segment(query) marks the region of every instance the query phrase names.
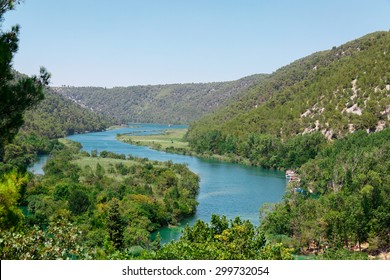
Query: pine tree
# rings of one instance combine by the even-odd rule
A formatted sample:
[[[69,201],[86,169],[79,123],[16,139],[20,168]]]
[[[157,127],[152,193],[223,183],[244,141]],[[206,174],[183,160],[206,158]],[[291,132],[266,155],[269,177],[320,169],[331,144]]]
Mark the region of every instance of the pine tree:
[[[113,242],[114,246],[116,249],[120,249],[123,247],[124,231],[124,223],[122,219],[119,211],[119,207],[118,200],[114,198],[111,202],[109,209],[107,221],[107,227],[109,234],[109,239]]]
[[[17,133],[20,127],[23,123],[23,113],[28,109],[35,105],[44,98],[43,88],[49,83],[50,74],[43,68],[41,68],[40,77],[24,77],[16,80],[12,67],[12,59],[18,48],[18,44],[19,26],[17,25],[7,32],[0,31],[0,162],[3,160],[4,146],[11,141]],[[15,8],[13,7],[21,1],[15,0],[0,0],[0,22],[4,20],[4,13]]]

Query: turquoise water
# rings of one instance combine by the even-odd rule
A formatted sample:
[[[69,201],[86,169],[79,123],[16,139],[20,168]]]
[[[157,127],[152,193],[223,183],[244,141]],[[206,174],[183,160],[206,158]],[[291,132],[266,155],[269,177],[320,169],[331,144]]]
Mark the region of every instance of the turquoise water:
[[[137,133],[144,134],[157,133],[166,129],[181,128],[184,126],[171,126],[148,124],[132,125],[128,128],[123,128],[102,132],[81,134],[70,136],[67,138],[81,143],[84,150],[89,152],[95,149],[99,151],[105,150],[123,154],[130,154],[137,157],[148,158],[152,160],[165,161],[171,160],[175,163],[186,163],[191,170],[200,176],[200,190],[197,200],[199,204],[195,215],[181,222],[181,226],[170,228],[164,228],[159,231],[161,235],[163,244],[179,237],[182,227],[188,224],[192,225],[198,218],[208,222],[213,214],[224,215],[232,219],[238,216],[243,219],[247,219],[258,226],[259,222],[259,209],[263,203],[270,202],[277,202],[281,200],[286,188],[286,182],[284,173],[277,171],[242,165],[202,159],[194,157],[172,154],[153,150],[149,148],[126,144],[116,140],[115,138],[118,133]]]
[[[31,173],[43,175],[44,174],[43,167],[46,162],[48,158],[48,155],[39,155],[38,157],[37,155],[36,161],[32,165],[28,167],[28,171],[33,172]]]

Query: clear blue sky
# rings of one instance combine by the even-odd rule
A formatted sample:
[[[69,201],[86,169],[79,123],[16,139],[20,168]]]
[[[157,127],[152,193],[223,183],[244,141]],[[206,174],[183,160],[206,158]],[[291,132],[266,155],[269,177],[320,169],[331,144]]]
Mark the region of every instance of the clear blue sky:
[[[45,66],[52,75],[52,85],[99,86],[124,86],[144,84],[154,84],[221,81],[233,80],[256,73],[270,73],[297,59],[318,51],[332,48],[371,32],[390,29],[390,0],[261,0],[71,0],[26,0],[14,10],[7,13],[2,27],[3,31],[17,23],[21,26],[19,50],[14,59],[14,69],[30,75],[39,73],[39,66]]]

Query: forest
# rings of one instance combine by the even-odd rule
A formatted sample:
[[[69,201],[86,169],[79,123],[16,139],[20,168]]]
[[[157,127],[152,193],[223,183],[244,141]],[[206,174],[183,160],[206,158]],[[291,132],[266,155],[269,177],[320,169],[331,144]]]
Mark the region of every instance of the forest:
[[[294,169],[299,179],[291,183],[282,203],[275,205],[266,205],[260,211],[262,231],[270,242],[280,242],[301,254],[317,254],[323,258],[367,258],[367,254],[376,255],[388,251],[390,243],[389,173],[389,127],[390,58],[389,54],[390,32],[376,32],[327,51],[319,52],[299,60],[278,70],[250,89],[239,100],[191,124],[186,137],[192,150],[205,154],[218,154],[239,162],[270,168]]]
[[[52,93],[49,89],[45,89],[43,95],[45,99],[37,106],[26,111],[23,120],[23,124],[11,143],[5,144],[0,155],[0,170],[10,170],[16,167],[20,170],[25,171],[27,166],[34,161],[37,155],[47,154],[58,145],[58,138],[78,133],[93,131],[102,131],[109,127],[109,125],[114,124],[113,120],[104,117],[79,107],[72,102]]]
[[[225,82],[203,83],[156,85],[106,88],[92,87],[77,87],[67,86],[52,88],[53,91],[91,110],[104,114],[110,118],[114,118],[120,123],[150,123],[173,124],[187,124],[216,109],[225,105],[232,101],[237,99],[240,94],[265,77],[266,75],[257,74],[240,79],[236,81]]]
[[[317,254],[324,258],[364,258],[368,255],[358,255],[363,251],[372,255],[388,252],[390,243],[389,190],[389,96],[390,87],[389,66],[389,32],[376,32],[328,51],[316,53],[282,68],[264,79],[257,87],[253,87],[239,100],[191,124],[186,137],[191,148],[199,153],[223,155],[236,161],[269,168],[293,169],[297,172],[299,180],[291,183],[282,203],[275,205],[265,205],[260,212],[262,229],[268,241],[281,242],[299,254]]]
[[[9,31],[0,31],[0,202],[0,259],[291,259],[302,254],[314,259],[366,259],[388,254],[390,247],[390,133],[389,129],[390,55],[390,32],[376,32],[327,51],[318,52],[284,67],[269,75],[257,75],[226,83],[194,84],[105,89],[99,88],[49,88],[50,73],[42,67],[38,76],[27,77],[12,70],[12,59],[18,48],[19,27],[15,26]],[[187,226],[178,240],[162,245],[158,234],[154,240],[150,234],[161,227],[174,226],[196,212],[199,177],[182,164],[154,161],[106,151],[83,151],[80,144],[61,138],[71,134],[104,130],[111,124],[141,120],[183,124],[192,121],[184,139],[176,140],[200,156],[219,155],[234,161],[269,168],[294,170],[297,179],[290,182],[282,203],[263,205],[259,210],[260,227],[238,217],[229,221],[225,216],[212,215],[210,223],[199,220],[192,226]],[[27,173],[27,165],[34,161],[36,155],[51,153],[42,176]],[[13,9],[18,1],[0,1],[0,21],[5,12]],[[114,115],[113,106],[118,108]]]
[[[390,132],[388,128],[380,132],[369,134],[364,131],[358,131],[322,149],[315,158],[310,160],[301,166],[298,170],[301,181],[292,183],[282,203],[275,205],[269,205],[261,209],[262,223],[261,227],[268,238],[280,240],[294,248],[299,248],[301,253],[314,253],[334,258],[346,258],[357,257],[353,252],[365,252],[371,255],[376,255],[389,250],[390,244],[390,203],[390,178],[389,174],[390,160]]]
[[[339,139],[352,132],[362,129],[374,132],[389,126],[390,57],[389,52],[390,32],[377,32],[363,37],[330,50],[317,53],[296,61],[276,71],[254,86],[241,96],[240,100],[218,110],[214,113],[210,114],[195,122],[191,123],[187,138],[193,148],[205,152],[210,151],[217,154],[232,153],[245,157],[246,151],[244,147],[250,144],[253,135],[271,135],[285,142],[296,136],[319,132],[327,139]]]
[[[113,123],[112,119],[90,111],[55,93],[47,87],[51,75],[42,67],[39,76],[29,77],[12,70],[12,58],[17,50],[19,26],[15,26],[10,32],[1,32],[0,41],[1,54],[0,67],[0,116],[0,251],[1,259],[105,259],[132,258],[143,250],[157,248],[160,241],[151,242],[149,233],[163,226],[175,225],[183,218],[194,213],[197,205],[195,197],[198,192],[198,177],[184,165],[153,162],[146,159],[138,159],[105,151],[88,153],[80,152],[81,146],[77,143],[58,138],[77,133],[103,130]],[[50,152],[50,158],[45,167],[45,176],[37,176],[25,171],[27,165],[33,161],[36,155]],[[17,1],[0,1],[0,21],[5,12],[13,9]]]
[[[194,213],[197,205],[195,198],[198,192],[198,177],[183,164],[161,163],[103,151],[99,153],[93,150],[90,154],[80,151],[81,145],[64,139],[56,150],[52,151],[51,156],[44,169],[45,176],[31,178],[31,175],[12,172],[4,175],[0,186],[8,188],[16,187],[20,189],[19,208],[12,208],[12,215],[5,215],[1,225],[2,230],[1,251],[2,259],[17,259],[86,258],[85,252],[93,259],[130,258],[137,256],[142,250],[151,249],[160,243],[152,243],[149,233],[163,226],[175,225],[183,218]],[[54,249],[57,244],[53,244],[53,248],[47,248],[43,242],[36,246],[37,238],[50,238],[44,229],[54,227],[56,223],[69,225],[66,230],[72,232],[77,230],[77,244],[64,245],[65,252],[56,252]],[[3,232],[4,229],[18,229],[13,231]],[[40,232],[37,237],[27,238],[38,233],[33,231]],[[76,249],[71,246],[79,246],[84,249]],[[20,208],[25,209],[25,217]],[[50,233],[56,237],[58,233]],[[52,242],[58,242],[52,237]]]

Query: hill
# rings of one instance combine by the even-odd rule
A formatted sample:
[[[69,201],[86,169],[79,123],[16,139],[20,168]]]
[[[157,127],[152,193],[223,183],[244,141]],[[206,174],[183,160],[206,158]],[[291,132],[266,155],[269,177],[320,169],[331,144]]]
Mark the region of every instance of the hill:
[[[390,134],[389,122],[390,100],[390,32],[376,32],[330,50],[316,53],[283,67],[253,86],[237,101],[191,124],[187,137],[192,148],[201,153],[223,154],[233,159],[250,162],[251,164],[284,169],[294,169],[283,201],[275,205],[263,205],[260,210],[261,228],[269,244],[281,244],[294,249],[296,254],[311,254],[321,259],[361,259],[388,254],[390,246],[389,162]],[[187,240],[179,240],[191,244]]]
[[[4,151],[4,156],[0,163],[0,173],[17,167],[21,170],[25,170],[27,165],[34,161],[37,154],[43,154],[48,153],[60,145],[56,139],[58,138],[77,133],[82,133],[88,131],[100,131],[105,129],[114,122],[110,119],[97,114],[74,103],[46,88],[44,95],[45,99],[24,114],[24,124],[20,129],[13,142],[5,146]],[[16,77],[22,77],[22,74],[16,72]]]
[[[319,132],[328,139],[342,138],[353,131],[364,129],[370,132],[379,131],[389,126],[390,96],[390,32],[376,32],[327,51],[318,52],[296,61],[280,69],[258,82],[245,92],[238,101],[224,107],[192,124],[187,137],[192,147],[200,152],[210,152],[222,154],[233,153],[246,157],[244,146],[248,144],[249,139],[255,135],[269,135],[278,139],[283,142],[296,136],[315,132]]]
[[[112,122],[111,120],[80,106],[58,94],[49,88],[45,93],[45,99],[34,108],[34,109],[27,111],[24,118],[25,122],[21,130],[23,132],[53,139],[77,133],[82,133],[88,131],[100,131],[106,129]]]
[[[110,89],[98,87],[58,87],[52,88],[54,92],[60,94],[84,107],[88,108],[92,111],[102,113],[117,119],[123,123],[137,122],[148,123],[165,123],[186,124],[197,119],[206,114],[226,104],[231,100],[237,99],[240,94],[265,77],[267,75],[252,75],[236,81],[226,82],[159,85],[136,86],[126,87],[115,87]]]

